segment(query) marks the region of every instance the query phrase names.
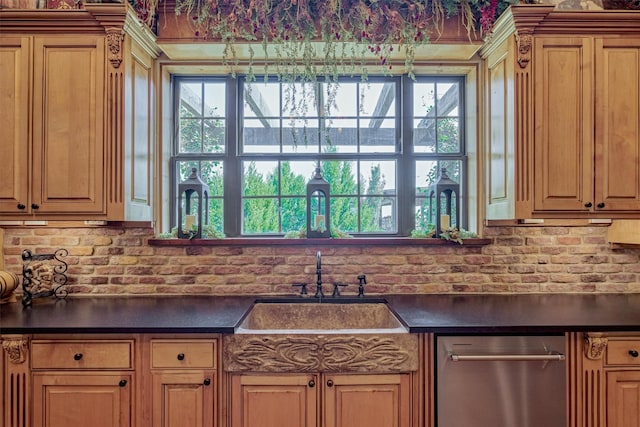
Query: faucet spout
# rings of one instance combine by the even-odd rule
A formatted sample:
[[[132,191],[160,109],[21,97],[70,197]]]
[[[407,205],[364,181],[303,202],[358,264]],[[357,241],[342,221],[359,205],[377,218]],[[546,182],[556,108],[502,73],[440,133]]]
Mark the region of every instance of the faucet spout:
[[[316,290],[315,297],[318,298],[323,298],[324,296],[322,288],[322,271],[321,256],[321,252],[317,250],[316,259],[316,275],[317,273]]]

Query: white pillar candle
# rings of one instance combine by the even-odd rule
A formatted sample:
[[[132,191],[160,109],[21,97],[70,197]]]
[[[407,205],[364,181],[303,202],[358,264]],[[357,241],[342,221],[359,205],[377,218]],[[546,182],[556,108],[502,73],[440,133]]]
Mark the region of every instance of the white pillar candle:
[[[446,214],[444,214],[440,216],[440,219],[441,231],[445,231],[449,229],[450,225],[450,216]]]
[[[189,231],[193,230],[194,224],[195,226],[196,216],[194,215],[186,215],[185,218],[185,228],[188,232]]]
[[[315,216],[315,228],[316,230],[325,229],[325,215],[320,215],[320,214]]]

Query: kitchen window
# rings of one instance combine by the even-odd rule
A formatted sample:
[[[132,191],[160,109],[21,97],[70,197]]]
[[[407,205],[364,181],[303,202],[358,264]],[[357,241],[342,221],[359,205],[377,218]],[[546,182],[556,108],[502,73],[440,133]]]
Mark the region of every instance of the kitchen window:
[[[174,138],[170,165],[171,199],[171,225],[176,226],[178,194],[177,186],[195,166],[209,187],[209,222],[215,230],[229,237],[277,236],[298,232],[306,226],[306,184],[319,163],[325,178],[331,185],[331,229],[357,236],[409,236],[412,230],[424,230],[432,224],[434,214],[429,211],[428,188],[437,178],[442,168],[461,185],[461,224],[466,226],[466,192],[467,158],[465,138],[465,76],[423,76],[412,78],[396,76],[341,79],[339,84],[321,81],[313,83],[290,83],[258,77],[251,82],[242,77],[174,77]]]

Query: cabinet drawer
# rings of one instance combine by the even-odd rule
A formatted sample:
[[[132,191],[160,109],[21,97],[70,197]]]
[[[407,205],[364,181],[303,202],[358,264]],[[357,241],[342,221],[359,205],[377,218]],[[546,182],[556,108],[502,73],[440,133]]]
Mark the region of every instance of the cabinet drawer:
[[[132,369],[133,340],[102,341],[66,340],[44,341],[37,340],[32,342],[31,349],[31,361],[33,369]]]
[[[625,365],[640,366],[640,341],[636,340],[609,340],[607,347],[606,363],[610,365]]]
[[[216,340],[151,340],[151,368],[216,368]]]

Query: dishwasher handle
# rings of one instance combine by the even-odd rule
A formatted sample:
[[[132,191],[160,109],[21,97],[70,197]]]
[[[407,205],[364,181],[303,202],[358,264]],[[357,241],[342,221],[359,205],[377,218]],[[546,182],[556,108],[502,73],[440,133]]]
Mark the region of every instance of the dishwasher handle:
[[[563,353],[540,354],[463,354],[449,353],[449,359],[456,362],[461,361],[563,361],[567,358]]]

